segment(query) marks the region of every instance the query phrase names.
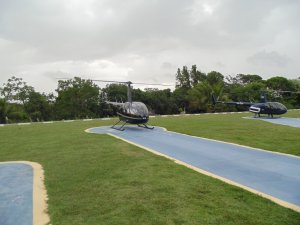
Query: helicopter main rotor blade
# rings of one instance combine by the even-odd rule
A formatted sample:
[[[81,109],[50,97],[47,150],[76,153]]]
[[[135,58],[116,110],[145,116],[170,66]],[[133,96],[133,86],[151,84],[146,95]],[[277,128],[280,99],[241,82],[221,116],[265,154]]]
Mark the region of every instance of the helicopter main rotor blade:
[[[113,83],[117,83],[130,84],[128,83],[132,84],[131,83],[129,80],[128,82],[118,81],[104,80],[100,80],[90,79],[88,80],[99,82]],[[74,78],[57,78],[55,79],[62,80],[69,80]]]
[[[277,92],[279,92],[279,93],[294,93],[294,94],[299,94],[300,92],[299,91],[277,91]],[[275,91],[276,92],[276,91]]]
[[[133,83],[129,81],[128,82],[122,81],[116,81],[102,80],[91,80],[93,81],[100,82],[113,83],[122,83],[124,84]]]
[[[173,86],[168,84],[164,84],[150,83],[144,83],[134,82],[131,84],[145,85],[151,85],[164,86]]]
[[[54,78],[57,80],[70,80],[74,78],[72,78]]]
[[[132,85],[130,84],[146,85],[150,85],[165,86],[171,86],[173,85],[166,84],[150,83],[143,83],[137,82],[125,81],[121,81],[107,80],[91,79],[91,81],[99,82],[110,83],[114,83],[127,84],[128,86],[128,84]],[[71,78],[57,78],[56,79],[60,80],[64,80],[73,79]]]
[[[146,85],[151,85],[166,86],[173,86],[171,85],[165,84],[149,83],[132,82],[130,81],[124,82],[126,81],[117,81],[101,80],[93,80],[91,81],[101,82],[112,83],[116,83],[131,84]]]

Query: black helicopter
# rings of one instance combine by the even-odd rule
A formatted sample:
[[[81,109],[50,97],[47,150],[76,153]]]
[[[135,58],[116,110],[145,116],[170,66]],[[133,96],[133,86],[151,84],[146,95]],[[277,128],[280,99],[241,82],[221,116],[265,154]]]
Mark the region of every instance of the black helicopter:
[[[271,102],[267,101],[266,94],[265,92],[261,92],[260,98],[260,102],[257,103],[253,102],[230,102],[218,101],[218,98],[215,97],[214,93],[212,93],[212,99],[213,105],[215,105],[219,103],[223,104],[232,105],[240,105],[249,107],[249,111],[255,114],[255,117],[260,117],[261,114],[267,114],[269,118],[270,117],[273,118],[273,115],[281,115],[287,112],[287,108],[282,103],[276,102]]]
[[[117,107],[118,109],[117,115],[119,116],[119,121],[112,126],[111,128],[122,131],[126,130],[124,128],[124,127],[127,123],[131,124],[135,124],[141,127],[148,129],[154,129],[154,127],[150,127],[146,124],[149,120],[149,112],[146,106],[143,102],[132,101],[132,84],[151,85],[155,85],[168,86],[170,85],[158,84],[134,83],[130,82],[132,81],[123,82],[117,81],[95,80],[91,80],[93,81],[100,82],[115,83],[126,84],[127,86],[127,102],[123,103],[120,102],[104,101],[108,104],[110,104]],[[123,121],[123,124],[119,127],[117,127],[118,124]]]

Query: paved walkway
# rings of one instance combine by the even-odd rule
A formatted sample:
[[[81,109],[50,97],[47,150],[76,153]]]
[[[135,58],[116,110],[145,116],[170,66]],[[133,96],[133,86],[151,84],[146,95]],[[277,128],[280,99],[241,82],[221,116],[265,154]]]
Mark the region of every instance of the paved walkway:
[[[268,198],[280,204],[294,209],[300,212],[300,157],[289,156],[232,144],[202,138],[194,137],[173,132],[166,131],[156,126],[154,130],[149,130],[132,126],[127,126],[124,132],[118,131],[107,127],[99,127],[88,129],[87,132],[101,134],[106,133],[122,139],[129,142],[164,155],[205,171],[211,175],[227,182],[231,181],[236,185],[256,193],[259,193]]]
[[[31,166],[26,164],[18,163],[11,163],[7,164],[0,164],[0,225],[33,225],[33,170]]]
[[[268,122],[276,124],[284,125],[293,127],[297,127],[300,128],[300,118],[295,118],[279,117],[275,118],[259,117],[244,117],[242,118],[248,119],[259,120]]]

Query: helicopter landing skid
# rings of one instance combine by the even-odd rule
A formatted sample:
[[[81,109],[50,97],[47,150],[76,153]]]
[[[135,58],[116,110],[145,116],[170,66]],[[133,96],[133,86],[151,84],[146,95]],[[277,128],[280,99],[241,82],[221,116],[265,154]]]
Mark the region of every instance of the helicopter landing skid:
[[[121,120],[120,120],[112,126],[110,127],[112,128],[120,131],[124,131],[126,129],[123,128],[127,122],[124,122],[122,126],[118,127],[115,126],[121,122]]]
[[[150,129],[154,129],[154,127],[150,127],[146,125],[148,124],[141,124],[143,125],[139,124],[138,125],[138,126],[143,128]]]
[[[254,118],[256,118],[260,117],[260,114],[259,113],[255,113]]]

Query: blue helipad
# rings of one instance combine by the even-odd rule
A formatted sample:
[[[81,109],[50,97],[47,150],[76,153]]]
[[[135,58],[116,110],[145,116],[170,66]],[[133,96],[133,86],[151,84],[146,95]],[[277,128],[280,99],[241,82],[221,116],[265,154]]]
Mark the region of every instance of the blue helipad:
[[[33,170],[31,166],[26,164],[18,163],[6,163],[4,164],[0,163],[0,225],[33,225]]]
[[[259,117],[245,117],[243,118],[248,119],[259,120],[276,124],[289,126],[293,127],[297,127],[300,128],[300,118],[293,118],[279,117],[275,118]]]
[[[107,127],[102,127],[90,128],[87,132],[102,134],[107,133],[127,141],[162,154],[218,176],[234,182],[243,187],[254,190],[266,196],[280,204],[285,205],[291,205],[299,211],[300,207],[300,157],[285,155],[238,145],[185,135],[167,131],[162,128],[156,127],[152,130],[141,128],[134,126],[127,126],[124,132]]]

